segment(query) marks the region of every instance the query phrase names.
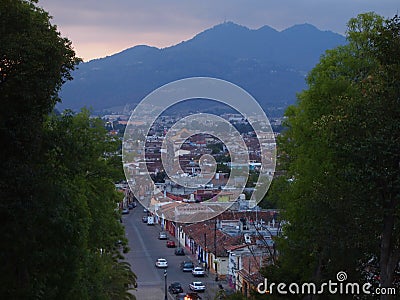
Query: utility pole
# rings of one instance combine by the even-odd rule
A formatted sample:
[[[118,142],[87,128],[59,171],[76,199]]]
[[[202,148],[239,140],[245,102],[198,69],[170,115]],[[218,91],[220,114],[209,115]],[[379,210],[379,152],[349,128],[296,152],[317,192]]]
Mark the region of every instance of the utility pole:
[[[178,231],[177,229],[178,233],[178,248],[182,247],[180,245],[180,227],[178,222],[176,223],[178,227]]]
[[[165,284],[164,289],[165,295],[164,300],[168,300],[167,295],[167,270],[164,270],[164,278]]]
[[[217,244],[216,240],[217,224],[217,219],[215,219],[214,226],[214,261],[216,276],[215,281],[218,281],[218,270],[217,253]]]
[[[205,231],[204,236],[204,253],[203,258],[204,262],[206,262],[206,258],[207,244],[207,235]]]

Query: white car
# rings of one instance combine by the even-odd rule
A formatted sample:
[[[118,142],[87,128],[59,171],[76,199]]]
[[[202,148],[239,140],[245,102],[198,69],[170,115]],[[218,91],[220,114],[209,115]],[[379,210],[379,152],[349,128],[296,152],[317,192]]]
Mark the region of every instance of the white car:
[[[201,281],[194,281],[196,282],[191,282],[189,285],[190,290],[198,292],[204,292],[206,287],[205,286]]]
[[[163,258],[159,258],[159,260],[158,258],[155,264],[156,267],[161,268],[167,268],[168,266],[167,260]]]
[[[155,224],[154,221],[154,217],[152,216],[148,216],[147,219],[147,225],[154,225]]]
[[[167,239],[167,235],[165,231],[164,233],[163,231],[159,233],[159,238],[160,240],[164,240]]]
[[[204,270],[202,269],[204,268],[199,267],[195,267],[192,271],[192,275],[195,276],[204,276],[205,274]]]

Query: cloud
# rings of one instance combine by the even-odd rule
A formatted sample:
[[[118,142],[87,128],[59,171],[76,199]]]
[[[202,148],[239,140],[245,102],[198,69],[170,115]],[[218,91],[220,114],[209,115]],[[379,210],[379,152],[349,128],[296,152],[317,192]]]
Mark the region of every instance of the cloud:
[[[145,44],[161,47],[169,46],[190,38],[200,31],[227,20],[232,21],[251,28],[258,28],[264,25],[268,25],[280,31],[295,24],[310,23],[323,30],[329,30],[343,34],[346,29],[346,24],[349,19],[362,12],[373,11],[386,17],[392,17],[400,7],[398,0],[287,0],[278,1],[266,0],[204,0],[200,1],[186,0],[116,0],[112,1],[100,0],[42,0],[38,3],[54,17],[53,21],[58,27],[62,34],[72,40],[78,54],[85,59],[100,57],[114,53],[137,44]]]

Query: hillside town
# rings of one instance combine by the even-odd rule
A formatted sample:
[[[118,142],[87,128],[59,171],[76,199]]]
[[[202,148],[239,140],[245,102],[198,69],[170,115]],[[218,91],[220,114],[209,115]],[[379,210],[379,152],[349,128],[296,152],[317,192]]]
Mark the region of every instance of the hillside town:
[[[231,163],[227,146],[211,134],[190,134],[190,130],[183,128],[172,133],[174,137],[172,145],[167,145],[167,151],[163,151],[163,143],[171,125],[177,121],[177,116],[164,116],[155,122],[146,138],[145,162],[125,164],[125,171],[129,175],[132,171],[138,174],[147,170],[160,193],[153,193],[151,183],[141,182],[139,195],[135,195],[128,182],[118,184],[117,188],[124,193],[124,199],[120,206],[121,210],[129,212],[129,208],[135,207],[140,204],[147,208],[143,222],[150,222],[159,226],[161,231],[167,232],[194,260],[201,267],[218,280],[226,283],[226,288],[249,296],[261,279],[260,269],[274,262],[279,254],[275,247],[274,238],[281,234],[282,221],[276,209],[263,209],[258,206],[256,200],[251,198],[261,166],[261,154],[259,141],[253,130],[248,132],[248,122],[239,114],[224,114],[223,118],[240,130],[240,134],[248,148],[250,175],[246,182],[240,182],[244,187],[243,192],[237,198],[232,191],[226,189],[231,169],[236,167]],[[217,163],[217,168],[205,185],[199,186],[180,185],[167,175],[163,163],[162,155],[169,150],[174,154],[172,160],[178,160],[183,175],[190,179],[205,176],[213,171],[198,159],[204,155],[211,155]],[[120,136],[128,122],[128,115],[107,115],[103,117],[110,134]],[[274,143],[277,132],[268,137],[268,143]],[[281,120],[274,120],[273,125],[280,125]],[[271,165],[269,172],[273,175],[273,169]],[[136,120],[136,124],[140,127],[140,120]],[[235,178],[237,182],[245,179]]]
[[[391,300],[400,299],[400,19],[398,0],[375,1],[291,1],[199,1],[119,1],[0,0],[0,98],[3,108],[0,112],[0,227],[2,247],[0,253],[0,299],[31,300],[97,299],[118,300],[326,300],[358,299]]]
[[[216,276],[217,280],[226,282],[227,288],[241,293],[246,296],[250,296],[251,291],[254,291],[258,283],[262,281],[260,269],[274,263],[278,256],[278,252],[275,246],[274,239],[282,233],[282,226],[284,222],[279,218],[279,211],[272,209],[262,209],[256,205],[252,210],[248,206],[248,202],[243,195],[234,205],[214,218],[202,222],[190,223],[180,223],[167,218],[168,210],[174,210],[184,202],[180,200],[163,205],[160,209],[153,212],[147,210],[143,222],[147,222],[146,218],[151,218],[151,225],[156,224],[164,231],[177,241],[177,247],[182,248],[194,259],[195,263],[203,267],[212,276]],[[127,185],[119,185],[120,190],[125,192],[124,202],[121,207],[128,209],[132,203],[138,203]]]

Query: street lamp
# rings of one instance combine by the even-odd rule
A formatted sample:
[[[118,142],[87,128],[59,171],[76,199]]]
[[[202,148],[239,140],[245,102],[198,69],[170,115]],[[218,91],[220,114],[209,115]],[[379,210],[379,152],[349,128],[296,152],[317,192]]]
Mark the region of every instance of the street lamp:
[[[164,270],[164,281],[165,283],[164,288],[165,296],[164,300],[168,300],[167,295],[167,270]]]

